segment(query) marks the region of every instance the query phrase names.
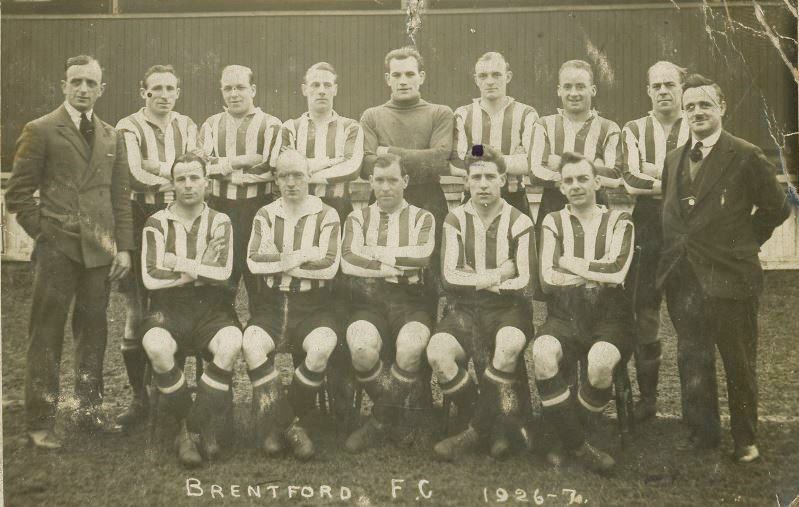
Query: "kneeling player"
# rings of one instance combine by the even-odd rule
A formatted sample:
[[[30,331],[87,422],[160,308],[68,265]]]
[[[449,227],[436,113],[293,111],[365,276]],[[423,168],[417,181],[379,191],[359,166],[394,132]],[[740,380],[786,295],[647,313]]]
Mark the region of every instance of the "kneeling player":
[[[528,387],[519,390],[517,368],[532,332],[532,310],[529,295],[534,284],[536,258],[533,225],[529,218],[499,197],[505,182],[505,165],[500,153],[488,146],[476,145],[466,160],[467,181],[471,197],[469,201],[450,212],[445,219],[442,254],[442,280],[450,305],[449,312],[438,326],[427,348],[427,356],[436,374],[445,397],[454,402],[460,411],[474,412],[466,431],[435,444],[434,451],[438,458],[450,460],[488,435],[496,425],[519,428],[520,407],[528,405],[522,397],[529,397]],[[494,439],[491,452],[494,457],[503,457],[510,448],[503,432]],[[479,373],[484,368],[479,392],[465,368],[471,356]]]
[[[555,428],[565,452],[574,456],[585,465],[598,472],[609,472],[615,465],[612,457],[586,443],[576,404],[570,397],[569,382],[562,372],[563,361],[587,360],[587,380],[582,382],[577,397],[581,406],[591,412],[600,413],[610,400],[614,368],[628,355],[631,315],[621,287],[631,263],[633,247],[633,225],[628,213],[610,210],[596,204],[596,192],[601,185],[591,162],[582,155],[567,152],[562,156],[560,188],[569,203],[564,209],[548,214],[542,223],[541,276],[543,289],[549,293],[547,317],[533,345],[536,382],[542,402],[544,419]]]
[[[418,378],[424,352],[429,340],[435,309],[425,302],[421,270],[429,264],[434,245],[434,219],[431,213],[407,203],[403,198],[409,179],[396,154],[377,155],[370,183],[377,201],[366,208],[352,212],[346,222],[342,253],[342,271],[352,277],[352,312],[346,334],[347,341],[357,379],[374,403],[372,418],[346,440],[345,448],[351,452],[358,452],[375,443],[389,425],[398,421],[402,414],[400,409]],[[381,359],[382,340],[390,340],[395,353],[394,365],[384,365]]]
[[[335,311],[330,299],[330,283],[339,268],[339,217],[335,210],[315,196],[308,195],[309,172],[307,159],[297,151],[287,149],[277,158],[276,179],[282,197],[257,211],[248,248],[248,266],[252,273],[263,276],[251,305],[253,313],[243,336],[243,351],[253,388],[253,403],[257,441],[268,457],[280,453],[288,441],[296,458],[306,461],[314,455],[314,446],[305,429],[303,419],[313,407],[315,396],[322,384],[330,357],[336,348],[337,340]],[[288,397],[284,393],[274,362],[275,352],[290,352],[305,359],[295,370]]]
[[[203,463],[197,447],[187,428],[187,417],[191,428],[200,430],[203,452],[210,461],[220,452],[214,430],[219,415],[230,409],[232,368],[241,349],[242,335],[234,310],[229,304],[224,285],[232,273],[232,231],[229,217],[210,209],[203,201],[207,184],[204,159],[189,153],[177,158],[172,169],[172,180],[175,190],[175,202],[148,218],[143,231],[142,256],[142,274],[145,287],[151,291],[149,310],[143,321],[143,347],[151,362],[157,386],[164,398],[166,409],[180,421],[180,429],[176,442],[179,461],[189,468]],[[207,359],[196,400],[192,403],[183,373],[175,361],[176,354],[185,355],[203,352]]]

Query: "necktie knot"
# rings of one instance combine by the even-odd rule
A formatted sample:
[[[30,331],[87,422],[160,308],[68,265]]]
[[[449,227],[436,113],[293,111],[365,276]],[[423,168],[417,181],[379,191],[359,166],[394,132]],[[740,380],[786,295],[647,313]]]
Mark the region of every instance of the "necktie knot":
[[[703,146],[702,142],[698,141],[693,147],[690,152],[690,160],[695,163],[697,163],[701,161],[703,157],[703,154],[701,150]]]

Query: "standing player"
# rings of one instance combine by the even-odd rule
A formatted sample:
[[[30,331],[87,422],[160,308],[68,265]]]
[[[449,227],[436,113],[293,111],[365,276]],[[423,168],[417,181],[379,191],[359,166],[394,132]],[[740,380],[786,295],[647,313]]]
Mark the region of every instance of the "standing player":
[[[661,357],[661,346],[658,336],[662,292],[655,287],[655,276],[662,246],[662,211],[661,178],[666,153],[685,144],[689,136],[689,124],[683,120],[681,87],[686,71],[671,62],[661,61],[649,67],[647,92],[652,102],[652,111],[645,117],[628,122],[622,130],[623,150],[623,174],[625,187],[630,194],[638,196],[632,216],[636,231],[636,250],[633,266],[629,273],[626,288],[633,308],[635,325],[635,349],[636,371],[640,395],[634,414],[636,420],[641,421],[654,417],[656,410],[657,387]]]
[[[340,258],[339,219],[335,210],[322,202],[320,198],[308,194],[310,172],[307,159],[296,150],[284,150],[276,162],[276,177],[281,197],[258,211],[254,220],[248,250],[248,266],[253,274],[262,277],[262,289],[251,297],[252,315],[244,334],[243,350],[253,388],[253,403],[256,414],[256,432],[261,449],[270,456],[282,451],[286,439],[296,458],[305,461],[315,454],[313,443],[306,432],[304,419],[312,408],[316,394],[322,384],[330,357],[336,348],[338,324],[331,300],[330,283],[338,269]],[[276,352],[291,351],[296,358],[304,358],[295,370],[287,399],[273,362]]]
[[[116,128],[123,133],[126,144],[131,186],[131,205],[137,250],[141,248],[142,231],[148,217],[163,208],[174,199],[170,172],[175,159],[186,152],[196,148],[197,127],[189,117],[174,111],[175,104],[180,95],[180,81],[172,65],[155,65],[146,70],[140,85],[140,95],[145,104],[143,108],[119,121]],[[146,298],[141,275],[140,258],[138,250],[132,257],[133,269],[122,290],[126,301],[126,319],[122,347],[122,354],[133,394],[132,402],[126,410],[117,417],[117,422],[124,426],[131,426],[145,419],[148,407],[143,381],[145,360],[138,328]]]
[[[281,130],[281,149],[288,148],[295,149],[307,157],[311,177],[309,192],[321,198],[324,203],[336,209],[342,223],[352,210],[349,193],[349,181],[356,179],[359,175],[363,158],[363,132],[357,121],[339,116],[333,108],[334,98],[337,94],[337,73],[330,63],[320,62],[311,66],[306,72],[301,89],[308,102],[308,110],[299,117],[285,122]]]
[[[421,290],[422,279],[421,270],[429,265],[434,245],[434,218],[430,213],[406,202],[403,196],[409,180],[398,155],[389,154],[377,156],[370,181],[377,202],[363,209],[352,212],[346,222],[342,252],[342,271],[353,277],[352,292],[352,311],[346,333],[347,342],[358,380],[375,404],[370,420],[346,440],[345,448],[351,452],[358,452],[375,443],[387,427],[395,423],[402,415],[398,407],[402,407],[413,385],[418,381],[424,351],[427,346],[436,311],[425,303]],[[389,340],[388,348],[396,353],[393,365],[385,365],[381,359],[383,340]]]
[[[444,243],[442,249],[442,279],[450,304],[449,311],[440,323],[427,348],[427,357],[437,375],[444,396],[454,402],[460,410],[473,415],[466,431],[435,444],[434,451],[439,459],[451,460],[489,434],[497,422],[513,423],[502,427],[518,426],[524,403],[514,385],[518,380],[517,368],[524,368],[523,352],[532,334],[532,310],[529,298],[534,283],[536,256],[533,225],[530,219],[500,197],[501,189],[505,184],[505,164],[502,154],[488,146],[476,145],[465,162],[471,199],[447,215],[444,227]],[[509,447],[507,440],[496,436],[490,453],[496,457],[504,457]],[[476,371],[481,372],[479,397],[476,387],[466,369],[470,357],[474,360]]]
[[[621,161],[620,130],[617,124],[600,116],[592,107],[592,99],[597,92],[591,67],[587,62],[580,60],[569,60],[560,66],[557,91],[563,107],[555,114],[540,118],[535,127],[530,155],[530,163],[534,184],[545,185],[536,223],[538,230],[548,213],[562,209],[567,201],[558,189],[560,158],[564,152],[578,152],[591,161],[599,174],[601,185],[609,187],[618,187],[622,185],[620,167]]]
[[[502,197],[518,209],[529,216],[530,212],[525,189],[525,184],[529,183],[529,153],[531,146],[533,128],[539,115],[533,107],[517,102],[506,94],[507,86],[513,76],[509,64],[501,54],[496,52],[488,52],[481,56],[475,64],[474,80],[480,91],[480,98],[473,100],[472,104],[459,107],[454,113],[455,125],[454,153],[451,170],[453,174],[465,176],[464,161],[471,146],[479,144],[489,145],[501,151],[507,170],[507,184],[502,190]]]
[[[207,184],[204,159],[189,152],[178,157],[172,169],[175,202],[148,218],[143,232],[142,253],[142,276],[145,287],[152,292],[150,308],[142,322],[143,346],[151,362],[157,386],[164,398],[165,408],[181,422],[176,447],[179,461],[186,467],[195,467],[203,462],[187,426],[200,430],[203,454],[211,461],[220,453],[214,430],[220,413],[230,409],[232,369],[241,349],[242,335],[234,310],[227,302],[227,295],[224,285],[232,271],[233,253],[232,228],[228,217],[209,208],[204,201]],[[175,356],[202,353],[208,357],[195,401],[191,400],[184,374],[176,363]]]
[[[589,412],[600,413],[610,400],[614,367],[627,357],[631,319],[631,313],[621,287],[631,263],[633,248],[633,223],[625,212],[612,211],[596,204],[596,193],[600,186],[599,177],[590,160],[580,154],[567,152],[562,155],[560,189],[569,201],[564,209],[548,214],[542,223],[541,258],[541,279],[544,290],[550,297],[547,303],[547,318],[533,344],[533,355],[537,388],[542,401],[544,421],[554,427],[565,452],[575,457],[585,465],[598,472],[609,472],[615,465],[613,458],[585,442],[583,425],[570,396],[569,381],[562,372],[563,362],[587,360],[587,379],[583,380],[577,395],[580,405]]]
[[[210,203],[213,208],[227,214],[232,221],[234,238],[234,257],[233,272],[229,282],[232,303],[238,289],[239,279],[243,277],[252,313],[252,295],[256,290],[255,277],[250,274],[246,265],[246,252],[254,216],[260,208],[272,201],[272,185],[273,177],[270,164],[274,163],[275,149],[281,125],[279,120],[254,105],[256,89],[251,68],[231,64],[223,69],[220,82],[222,95],[227,110],[207,118],[201,129],[199,142],[205,155],[211,158],[208,171],[212,183]]]

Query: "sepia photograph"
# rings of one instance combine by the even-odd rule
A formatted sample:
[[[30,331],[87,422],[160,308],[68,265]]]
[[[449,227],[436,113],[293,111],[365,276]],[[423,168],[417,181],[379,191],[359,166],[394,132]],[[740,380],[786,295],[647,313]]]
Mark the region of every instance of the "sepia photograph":
[[[533,505],[799,506],[799,4],[792,0],[4,0],[0,4],[0,351],[2,380],[0,502],[7,506],[384,505],[448,506]]]

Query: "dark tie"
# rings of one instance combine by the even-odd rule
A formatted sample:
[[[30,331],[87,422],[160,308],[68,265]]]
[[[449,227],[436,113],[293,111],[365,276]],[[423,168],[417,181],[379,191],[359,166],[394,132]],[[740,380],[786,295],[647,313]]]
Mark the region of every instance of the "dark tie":
[[[94,127],[92,123],[88,118],[85,112],[81,113],[81,117],[79,130],[87,142],[90,147],[93,145],[94,135]]]
[[[702,142],[698,141],[691,150],[689,156],[691,161],[695,163],[700,162],[703,158],[703,154],[701,150],[703,146]]]

